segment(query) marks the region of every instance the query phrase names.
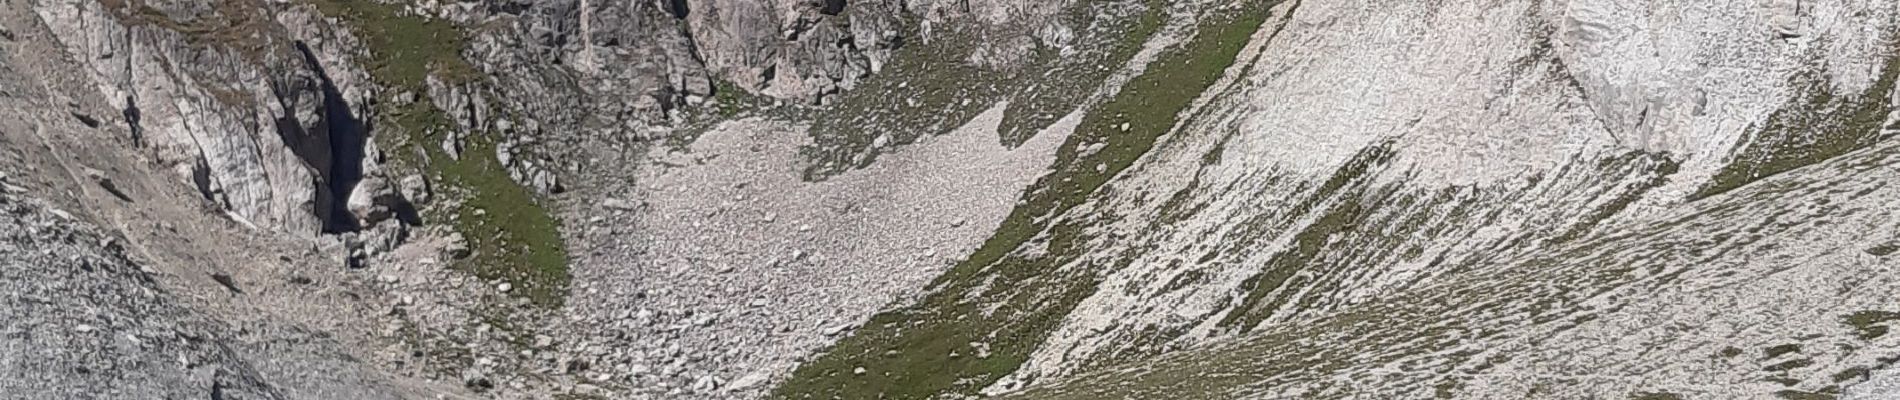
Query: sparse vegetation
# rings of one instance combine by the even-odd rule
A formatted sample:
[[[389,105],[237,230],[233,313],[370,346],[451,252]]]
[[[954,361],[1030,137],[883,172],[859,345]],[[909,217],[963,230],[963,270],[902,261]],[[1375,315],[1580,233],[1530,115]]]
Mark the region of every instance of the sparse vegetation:
[[[1620,176],[1638,173],[1648,175],[1648,179],[1625,188],[1614,198],[1585,216],[1581,221],[1561,234],[1549,239],[1549,243],[1559,244],[1577,240],[1588,234],[1603,222],[1622,212],[1648,192],[1667,183],[1670,176],[1678,172],[1679,164],[1666,154],[1633,151],[1620,156],[1604,160],[1598,170],[1606,176]],[[1641,169],[1640,173],[1631,169]]]
[[[835,95],[833,104],[811,114],[813,144],[800,151],[811,164],[804,173],[807,180],[820,180],[843,171],[869,166],[883,150],[873,145],[882,140],[886,146],[907,144],[927,135],[937,135],[954,129],[984,110],[1001,93],[997,76],[992,72],[964,61],[961,57],[968,55],[977,39],[956,31],[934,33],[940,38],[927,43],[915,43],[899,48],[885,69],[852,90]]]
[[[1307,211],[1329,202],[1334,204],[1315,217],[1314,221],[1294,236],[1291,246],[1275,255],[1260,272],[1242,282],[1240,287],[1248,292],[1240,304],[1218,322],[1221,326],[1238,328],[1243,331],[1250,330],[1292,299],[1294,291],[1278,289],[1304,283],[1294,279],[1298,272],[1310,266],[1335,236],[1351,231],[1366,218],[1367,211],[1358,199],[1350,196],[1364,193],[1359,190],[1343,191],[1350,185],[1363,185],[1369,173],[1386,162],[1393,153],[1387,144],[1382,144],[1366,148],[1339,168],[1334,175],[1298,205],[1290,215],[1296,218],[1303,217]],[[1281,294],[1267,304],[1268,296],[1277,292]]]
[[[1833,381],[1837,383],[1845,382],[1857,379],[1865,379],[1870,373],[1870,368],[1857,366],[1840,371],[1836,373],[1832,377]]]
[[[1011,100],[999,128],[999,140],[1006,145],[1017,145],[1072,110],[1087,105],[1085,101],[1107,76],[1124,65],[1165,22],[1162,0],[1123,0],[1082,3],[1064,14],[1065,22],[1082,27],[1071,54],[1058,54],[1052,49],[1041,49],[1021,64],[1001,70],[971,64],[965,58],[976,49],[971,44],[989,41],[952,28],[934,31],[931,41],[910,43],[898,49],[890,63],[855,89],[834,95],[834,103],[810,114],[814,144],[803,151],[812,163],[805,172],[806,179],[821,180],[843,171],[870,165],[885,149],[873,145],[882,137],[886,147],[912,143],[924,137],[942,134],[954,130],[1001,99]]]
[[[1141,0],[1142,11],[1129,18],[1096,19],[1097,16],[1127,14],[1127,10],[1107,10],[1103,8],[1118,8],[1118,2],[1085,3],[1065,14],[1065,20],[1072,26],[1087,27],[1085,35],[1078,43],[1102,42],[1114,37],[1112,46],[1076,46],[1072,54],[1061,54],[1056,49],[1041,48],[1029,66],[1014,72],[1011,81],[1033,83],[1018,86],[1010,96],[1010,103],[999,126],[999,134],[1003,143],[1012,145],[1021,143],[1037,132],[1083,104],[1077,100],[1087,98],[1109,76],[1132,58],[1166,22],[1164,13],[1159,11],[1167,5],[1161,0]]]
[[[1786,354],[1800,352],[1802,347],[1798,344],[1785,344],[1765,348],[1763,359],[1772,359]]]
[[[1792,84],[1805,89],[1806,95],[1793,100],[1769,116],[1765,124],[1749,135],[1727,165],[1710,178],[1709,184],[1694,194],[1692,198],[1704,198],[1726,192],[1759,179],[1823,161],[1869,145],[1880,139],[1880,130],[1892,107],[1889,101],[1900,75],[1900,54],[1890,57],[1872,86],[1856,96],[1838,96],[1832,92],[1824,73],[1810,71],[1797,76]]]
[[[1831,394],[1791,390],[1782,390],[1775,393],[1777,397],[1790,400],[1834,400],[1838,396]]]
[[[1796,359],[1774,364],[1764,367],[1764,371],[1771,372],[1782,372],[1814,365],[1813,361],[1809,359]]]
[[[1843,317],[1843,322],[1856,330],[1859,338],[1865,340],[1874,340],[1887,334],[1890,328],[1884,323],[1900,319],[1900,312],[1868,310],[1850,314]]]
[[[1061,146],[1051,170],[1030,189],[998,230],[974,254],[931,284],[932,293],[916,304],[877,315],[854,336],[843,340],[822,356],[800,367],[775,394],[783,398],[868,398],[919,399],[942,393],[972,393],[1016,370],[1040,342],[1074,306],[1096,289],[1093,277],[1064,275],[1059,268],[1078,259],[1084,238],[1082,228],[1093,221],[1058,216],[1088,199],[1113,177],[1152,148],[1156,140],[1174,127],[1178,115],[1231,65],[1251,34],[1263,24],[1270,1],[1249,1],[1237,12],[1208,19],[1193,39],[1163,55],[1111,99],[1088,112],[1074,134]],[[987,343],[992,353],[987,357],[953,357],[949,355],[972,343]],[[1038,244],[1047,245],[1048,252],[1030,256],[1017,249]],[[980,304],[964,300],[972,293],[995,304]],[[1031,241],[1046,231],[1047,242]],[[1095,144],[1100,151],[1082,151]],[[852,372],[860,367],[867,371],[861,375]],[[1127,264],[1129,254],[1116,263]]]
[[[1631,395],[1631,400],[1683,400],[1681,396],[1674,393],[1666,392],[1644,392]]]
[[[427,220],[447,223],[464,238],[473,254],[456,261],[456,265],[484,279],[501,280],[518,289],[510,292],[542,305],[552,307],[563,303],[568,278],[566,257],[557,222],[533,192],[512,180],[495,155],[496,138],[481,131],[467,135],[461,157],[452,157],[438,146],[457,125],[428,100],[426,82],[431,75],[454,86],[475,81],[479,75],[459,54],[465,40],[461,31],[451,23],[401,14],[399,6],[368,0],[311,0],[324,14],[345,21],[368,47],[368,59],[362,62],[376,81],[389,89],[387,97],[403,91],[417,97],[415,102],[379,101],[373,124],[379,146],[387,151],[398,168],[424,171],[436,189],[452,199],[424,211]]]

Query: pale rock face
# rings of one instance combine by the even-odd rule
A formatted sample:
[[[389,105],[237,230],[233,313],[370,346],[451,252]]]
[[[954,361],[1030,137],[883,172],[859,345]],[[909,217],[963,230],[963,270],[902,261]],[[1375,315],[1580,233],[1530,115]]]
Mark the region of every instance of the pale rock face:
[[[820,101],[822,96],[848,89],[887,60],[898,39],[894,8],[875,1],[831,4],[800,0],[757,1],[747,0],[695,0],[681,2],[683,10],[676,9],[675,15],[682,15],[689,33],[711,73],[729,80],[744,89],[775,97]]]
[[[973,61],[997,69],[1019,64],[1032,45],[1064,47],[1076,27],[1065,26],[1058,15],[1071,1],[1030,2],[986,1],[971,3],[936,1],[915,2],[882,0],[842,2],[816,2],[808,0],[672,0],[631,2],[564,0],[536,2],[506,1],[514,11],[486,11],[482,8],[443,6],[428,8],[437,16],[468,24],[498,18],[511,24],[513,29],[477,31],[471,54],[481,69],[498,75],[500,84],[529,109],[540,109],[556,99],[538,99],[562,91],[570,79],[586,83],[578,89],[590,95],[582,103],[596,109],[595,115],[644,114],[648,120],[664,120],[668,112],[694,98],[711,96],[715,79],[731,82],[738,90],[817,105],[827,96],[851,88],[889,62],[909,31],[902,19],[907,14],[918,16],[918,34],[929,41],[933,30],[952,29],[969,35]],[[550,56],[562,59],[562,67],[545,65]]]
[[[299,54],[284,31],[256,9],[243,6],[211,7],[198,3],[145,5],[166,14],[162,16],[130,15],[90,0],[46,0],[32,2],[32,7],[76,60],[80,60],[104,98],[126,113],[117,123],[133,125],[136,143],[151,148],[158,162],[179,172],[182,181],[196,180],[206,195],[226,209],[232,217],[257,228],[307,237],[332,228],[326,222],[349,216],[334,214],[347,186],[332,186],[333,181],[352,181],[354,173],[333,164],[357,162],[336,157],[357,152],[334,145],[363,141],[358,114],[343,97],[361,97],[360,75],[339,72],[343,86],[316,59]],[[180,24],[218,24],[244,20],[256,33],[247,39],[260,42],[209,45],[143,18],[170,18]],[[279,17],[297,19],[296,13],[282,13]]]
[[[1146,354],[1232,336],[1237,331],[1293,324],[1434,280],[1450,266],[1480,264],[1506,253],[1523,254],[1592,230],[1607,209],[1611,220],[1635,219],[1677,203],[1704,186],[1748,135],[1801,90],[1790,79],[1822,62],[1829,88],[1844,96],[1866,90],[1881,71],[1896,10],[1892,4],[1845,1],[1802,2],[1797,10],[1776,2],[1669,4],[1605,0],[1393,3],[1303,1],[1287,19],[1270,21],[1264,31],[1284,25],[1259,52],[1250,76],[1235,76],[1233,95],[1207,100],[1208,119],[1190,122],[1114,182],[1117,195],[1071,214],[1157,215],[1168,194],[1185,192],[1188,204],[1205,207],[1165,230],[1150,229],[1147,218],[1103,229],[1101,236],[1128,236],[1134,239],[1097,239],[1075,269],[1140,248],[1129,268],[1102,271],[1101,290],[1082,302],[1018,372],[990,389],[1002,393],[1027,382],[1089,370],[1109,355]],[[1281,287],[1251,287],[1279,262],[1296,259],[1303,232],[1329,232],[1327,223],[1343,217],[1356,222],[1323,237],[1325,249],[1296,264]],[[1242,304],[1251,291],[1290,301]],[[1350,177],[1338,193],[1319,189],[1325,181]],[[1170,283],[1190,275],[1200,281],[1182,288]],[[1218,151],[1219,163],[1203,165],[1201,156]],[[1778,30],[1800,30],[1800,37],[1774,34]],[[1354,226],[1378,227],[1379,232],[1353,231]],[[1157,346],[1152,332],[1180,332],[1161,337]]]

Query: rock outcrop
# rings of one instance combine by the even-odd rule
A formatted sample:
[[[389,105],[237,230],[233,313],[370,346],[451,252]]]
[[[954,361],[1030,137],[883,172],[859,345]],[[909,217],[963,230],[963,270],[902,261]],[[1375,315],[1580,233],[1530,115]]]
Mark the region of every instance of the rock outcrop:
[[[325,106],[342,101],[328,99],[321,69],[293,50],[290,42],[261,9],[192,2],[113,2],[48,0],[33,2],[32,7],[89,73],[102,95],[125,113],[117,123],[131,126],[133,143],[150,147],[157,160],[185,177],[200,176],[204,195],[228,209],[233,217],[263,229],[309,235],[325,230],[339,199],[328,187],[312,190],[340,164],[355,160],[338,160],[331,138],[352,134],[348,121],[333,121],[334,116],[351,116],[352,110],[331,110]],[[233,31],[221,36],[208,30],[227,27]]]
[[[289,335],[273,338],[277,343],[260,344],[239,338],[271,335],[254,331],[238,336],[220,320],[181,303],[176,294],[159,286],[153,271],[134,262],[123,240],[101,232],[73,214],[15,193],[0,194],[0,298],[0,317],[9,322],[0,328],[0,394],[8,398],[201,398],[224,399],[320,399],[331,398],[396,399],[411,395],[391,388],[363,365],[337,353],[310,352]]]
[[[401,227],[377,226],[409,207],[383,171],[384,158],[371,142],[372,84],[353,60],[362,50],[354,37],[317,14],[314,8],[247,1],[212,2],[47,0],[31,2],[32,8],[111,105],[124,111],[115,124],[124,124],[132,134],[126,141],[148,150],[157,163],[174,171],[236,220],[259,229],[303,238],[363,231],[375,250],[387,251],[402,239]]]

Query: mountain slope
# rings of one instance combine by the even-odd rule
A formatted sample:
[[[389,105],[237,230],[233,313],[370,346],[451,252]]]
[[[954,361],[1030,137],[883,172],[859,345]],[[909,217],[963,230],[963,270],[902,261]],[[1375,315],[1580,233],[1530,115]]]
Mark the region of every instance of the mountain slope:
[[[1111,367],[1022,392],[1012,398],[1051,399],[1151,398],[1162,395],[1195,398],[1471,398],[1576,397],[1759,398],[1819,394],[1880,399],[1893,395],[1891,383],[1860,386],[1869,380],[1892,381],[1891,365],[1900,358],[1900,339],[1887,334],[1898,314],[1889,295],[1897,289],[1895,249],[1900,223],[1890,212],[1900,196],[1889,184],[1900,156],[1900,144],[1887,142],[1821,164],[1797,169],[1712,198],[1659,211],[1651,218],[1610,227],[1610,233],[1477,267],[1405,293],[1357,305],[1338,315],[1264,329],[1241,337],[1150,360]]]
[[[1164,113],[1128,126],[1161,139],[1126,164],[1108,163],[1073,187],[1060,161],[984,248],[934,283],[922,300],[886,311],[797,374],[778,394],[788,398],[871,397],[923,398],[950,393],[999,393],[1260,331],[1302,326],[1514,260],[1557,251],[1607,228],[1874,143],[1892,119],[1896,66],[1894,5],[1864,3],[1681,5],[1596,1],[1441,2],[1397,5],[1354,2],[1289,1],[1234,13],[1267,17],[1225,72],[1226,79],[1195,94],[1194,106],[1176,114],[1164,99],[1136,98],[1136,104]],[[1110,105],[1091,109],[1087,121],[1128,115]],[[1191,43],[1222,32],[1219,23],[1201,24]],[[1074,197],[1051,209],[1038,202],[1050,192]],[[1207,5],[1200,15],[1230,15]]]

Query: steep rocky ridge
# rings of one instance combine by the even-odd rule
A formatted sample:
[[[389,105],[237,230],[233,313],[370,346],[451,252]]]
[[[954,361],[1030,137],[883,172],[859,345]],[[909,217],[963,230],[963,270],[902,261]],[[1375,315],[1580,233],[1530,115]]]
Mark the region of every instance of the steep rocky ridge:
[[[249,3],[43,1],[31,6],[77,59],[82,60],[99,90],[121,113],[137,144],[151,147],[156,160],[196,181],[206,196],[222,204],[239,219],[264,229],[300,235],[357,230],[359,222],[345,207],[349,194],[364,174],[366,133],[351,104],[361,104],[363,93],[346,79],[341,87],[331,76],[350,79],[349,72],[331,72],[293,44],[286,31],[271,20],[268,9]]]

